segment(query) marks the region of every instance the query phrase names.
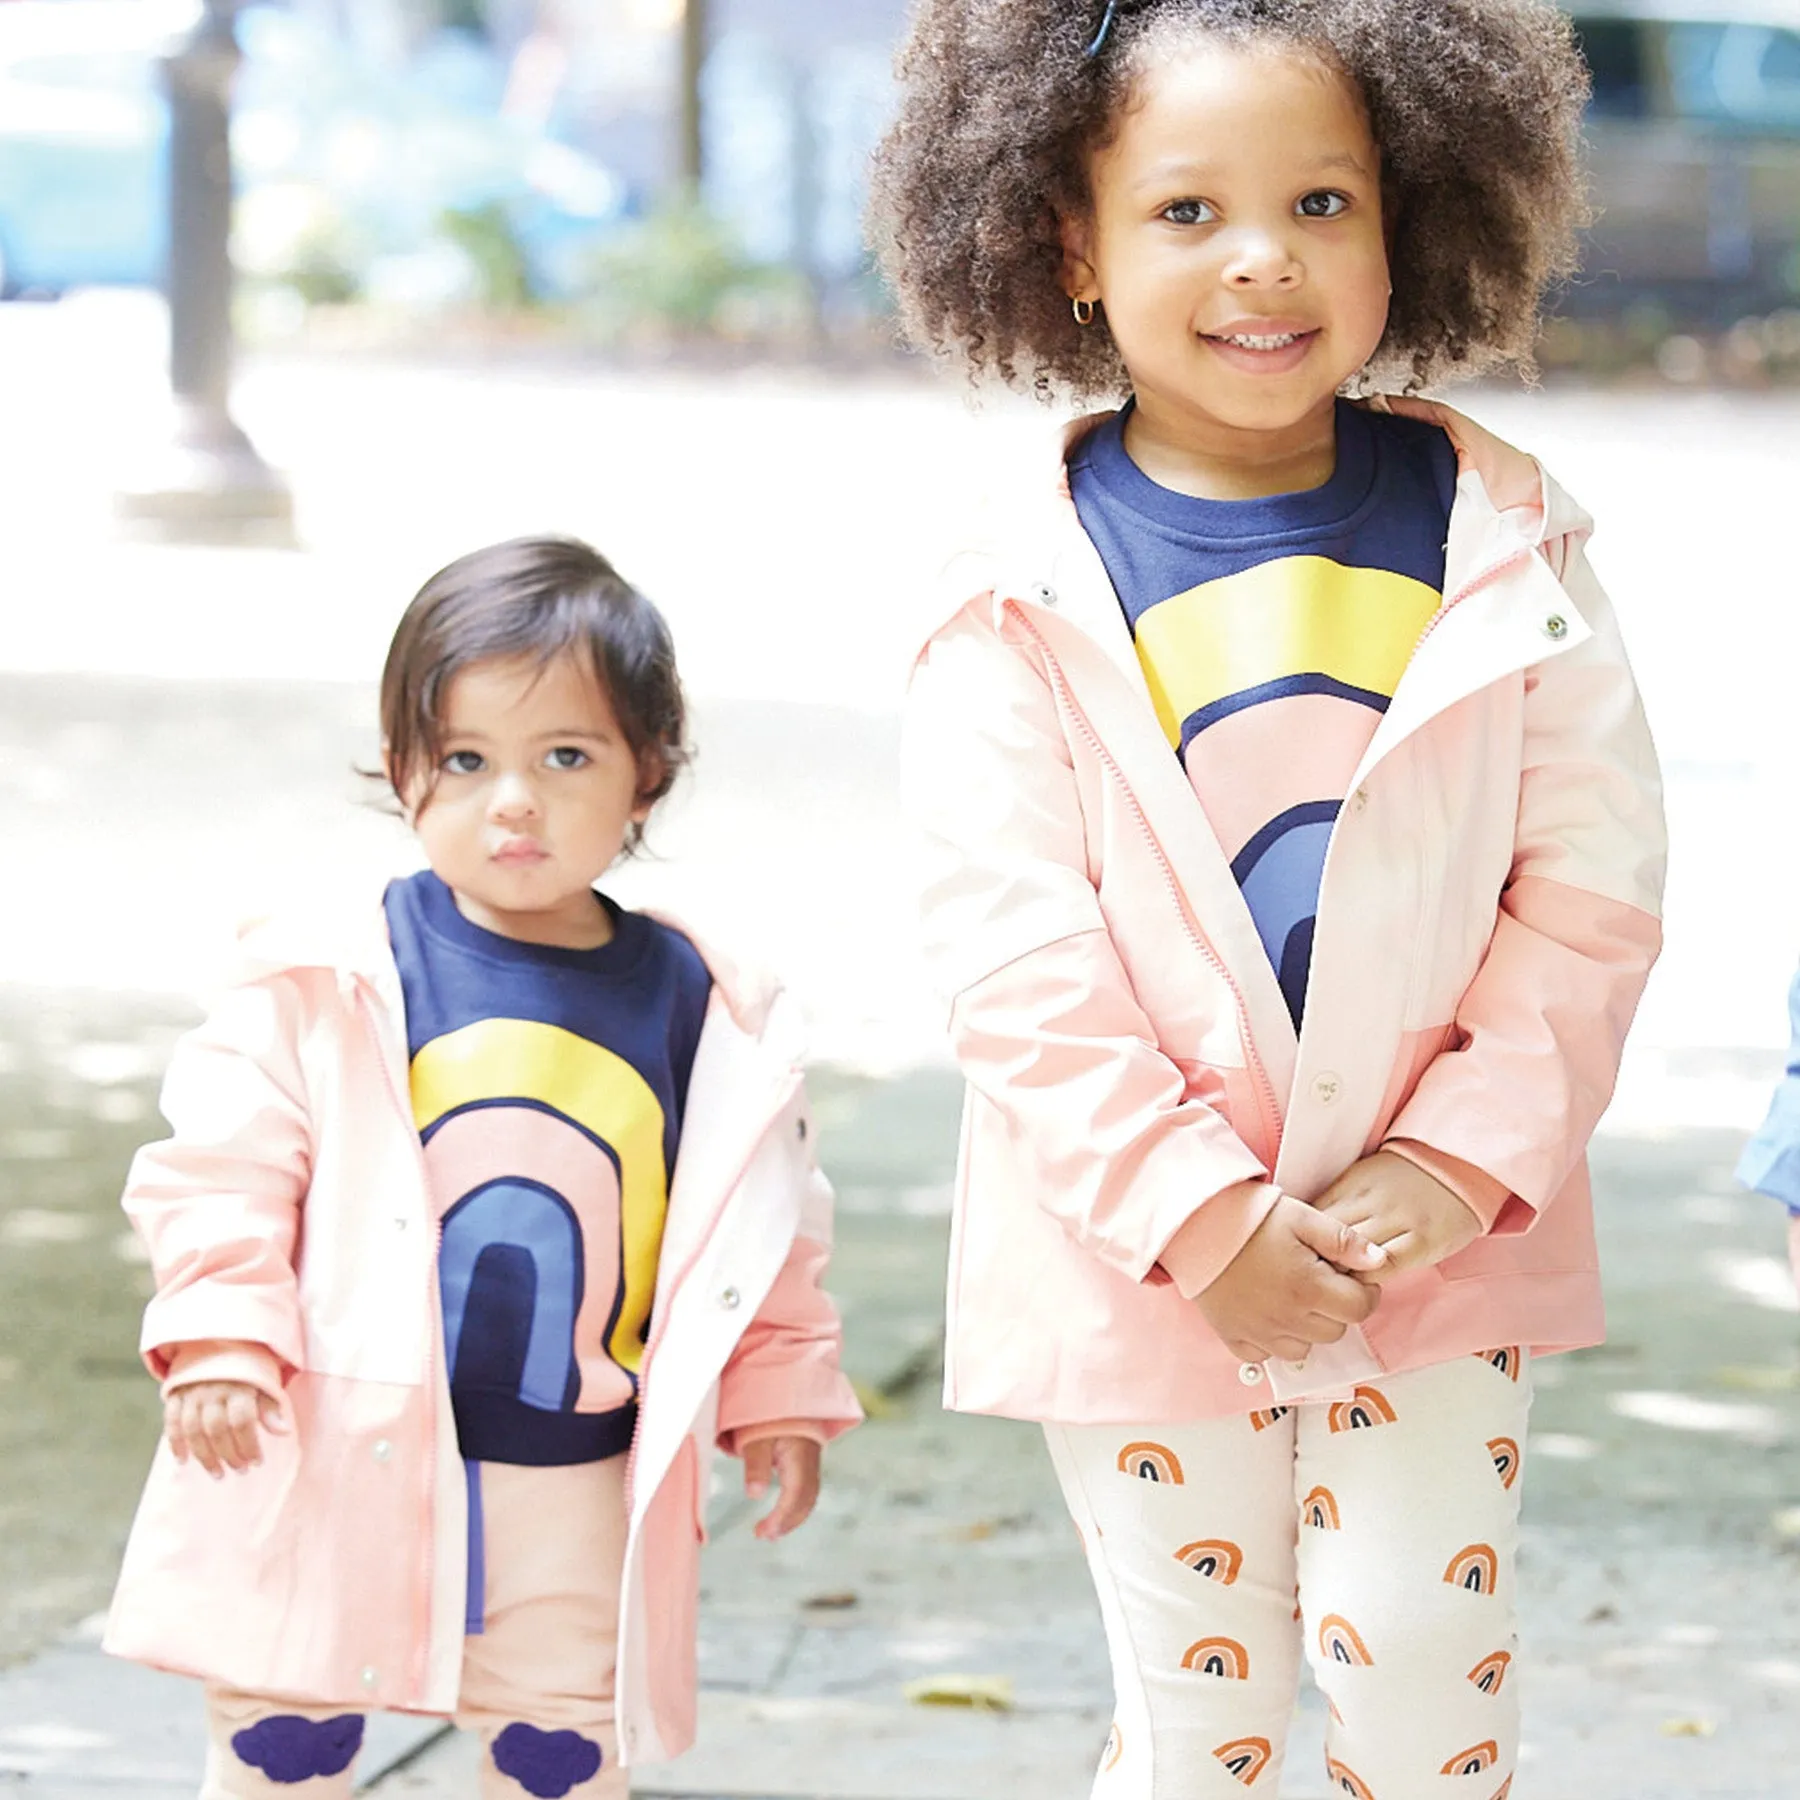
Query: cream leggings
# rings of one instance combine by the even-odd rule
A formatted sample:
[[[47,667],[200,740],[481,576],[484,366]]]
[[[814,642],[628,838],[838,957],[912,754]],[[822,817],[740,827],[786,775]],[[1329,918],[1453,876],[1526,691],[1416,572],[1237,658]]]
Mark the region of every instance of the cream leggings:
[[[1518,1743],[1514,1570],[1521,1461],[1531,1386],[1520,1351],[1504,1349],[1380,1380],[1343,1398],[1195,1425],[1046,1427],[1050,1451],[1098,1590],[1118,1690],[1116,1720],[1093,1791],[1096,1800],[1246,1800],[1275,1800],[1303,1651],[1329,1704],[1327,1755],[1331,1787],[1358,1800],[1503,1800],[1510,1788]]]
[[[617,1766],[614,1709],[617,1617],[625,1531],[623,1456],[605,1462],[569,1468],[525,1468],[486,1463],[479,1470],[485,1600],[483,1631],[466,1637],[458,1725],[479,1734],[483,1745],[479,1791],[482,1800],[625,1800],[626,1776]],[[210,1747],[201,1800],[338,1800],[353,1793],[354,1760],[363,1738],[363,1718],[354,1711],[208,1688]]]

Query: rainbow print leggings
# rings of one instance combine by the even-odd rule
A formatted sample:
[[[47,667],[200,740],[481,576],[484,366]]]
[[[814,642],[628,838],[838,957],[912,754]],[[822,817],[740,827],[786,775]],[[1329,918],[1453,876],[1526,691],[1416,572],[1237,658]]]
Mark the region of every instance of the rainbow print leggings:
[[[1359,1800],[1507,1800],[1518,1750],[1514,1569],[1522,1455],[1530,1397],[1528,1358],[1512,1346],[1372,1382],[1338,1397],[1192,1425],[1045,1427],[1050,1451],[1098,1590],[1115,1674],[1117,1715],[1093,1790],[1095,1800],[1275,1800],[1303,1653],[1328,1704],[1327,1765],[1331,1789]]]

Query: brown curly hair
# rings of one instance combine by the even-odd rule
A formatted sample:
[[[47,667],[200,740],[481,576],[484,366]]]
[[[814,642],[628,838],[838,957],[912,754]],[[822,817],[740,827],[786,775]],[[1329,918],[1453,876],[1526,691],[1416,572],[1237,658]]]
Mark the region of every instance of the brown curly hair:
[[[1380,152],[1394,291],[1386,336],[1362,379],[1417,387],[1510,364],[1529,371],[1541,302],[1549,284],[1575,271],[1578,233],[1590,218],[1578,143],[1590,83],[1568,17],[1543,0],[1124,0],[1101,52],[1088,54],[1106,10],[1104,0],[919,0],[899,66],[902,105],[875,158],[870,229],[913,341],[1041,395],[1122,396],[1131,382],[1105,324],[1077,327],[1063,285],[1062,221],[1089,211],[1088,159],[1105,144],[1150,57],[1174,30],[1292,44],[1327,57],[1361,93]]]

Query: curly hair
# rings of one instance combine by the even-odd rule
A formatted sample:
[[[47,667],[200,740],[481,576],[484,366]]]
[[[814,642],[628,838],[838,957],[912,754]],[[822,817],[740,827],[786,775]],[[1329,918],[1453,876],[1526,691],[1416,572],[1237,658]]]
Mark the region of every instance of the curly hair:
[[[1063,286],[1062,221],[1090,210],[1089,158],[1107,143],[1151,56],[1174,30],[1289,44],[1328,58],[1360,93],[1380,152],[1394,291],[1385,338],[1361,378],[1417,388],[1511,364],[1529,372],[1544,292],[1576,268],[1578,234],[1590,217],[1578,143],[1589,82],[1569,18],[1545,0],[1123,0],[1102,51],[1089,54],[1106,8],[1102,0],[920,0],[900,59],[901,107],[874,161],[871,231],[912,341],[1043,396],[1122,396],[1131,381],[1105,326],[1077,327]]]

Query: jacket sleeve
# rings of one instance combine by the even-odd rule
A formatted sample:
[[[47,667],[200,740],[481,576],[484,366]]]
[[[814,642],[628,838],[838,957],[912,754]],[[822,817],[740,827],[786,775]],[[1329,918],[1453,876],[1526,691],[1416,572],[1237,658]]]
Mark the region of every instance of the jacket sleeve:
[[[1737,1179],[1745,1186],[1782,1202],[1792,1214],[1800,1215],[1800,974],[1796,974],[1788,995],[1790,1043],[1785,1073],[1773,1096],[1767,1116],[1743,1152],[1737,1167]]]
[[[173,1135],[138,1151],[128,1176],[123,1205],[148,1252],[156,1287],[143,1323],[141,1350],[153,1376],[166,1380],[174,1352],[183,1344],[218,1341],[259,1346],[291,1369],[304,1364],[303,1333],[293,1258],[312,1159],[312,1136],[300,1056],[302,997],[295,982],[285,978],[232,989],[202,1025],[179,1043],[165,1080],[161,1104]]]
[[[1081,798],[1062,720],[1044,673],[993,634],[984,601],[973,604],[934,637],[914,671],[903,720],[902,775],[905,806],[924,839],[923,932],[927,969],[949,1004],[953,1050],[971,1086],[1001,1114],[1020,1152],[1035,1167],[1034,1198],[1086,1250],[1135,1281],[1153,1278],[1165,1247],[1181,1232],[1184,1293],[1205,1286],[1237,1253],[1278,1198],[1259,1159],[1212,1106],[1188,1097],[1184,1074],[1162,1050],[1113,945],[1088,866]]]
[[[773,1435],[803,1435],[826,1443],[861,1421],[863,1412],[841,1367],[842,1329],[837,1309],[821,1283],[831,1254],[834,1196],[810,1149],[815,1135],[802,1101],[796,1123],[805,1125],[804,1139],[796,1133],[798,1176],[803,1185],[801,1217],[795,1240],[765,1299],[745,1331],[721,1375],[717,1439],[720,1449],[738,1455],[747,1442]]]
[[[1561,573],[1566,594],[1593,634],[1585,642],[1527,671],[1521,787],[1513,863],[1486,956],[1456,1010],[1453,1046],[1429,1065],[1389,1132],[1471,1165],[1504,1187],[1505,1196],[1485,1225],[1498,1236],[1527,1230],[1571,1174],[1612,1095],[1627,1032],[1661,942],[1660,907],[1667,841],[1655,752],[1612,609],[1580,549],[1573,548]]]

